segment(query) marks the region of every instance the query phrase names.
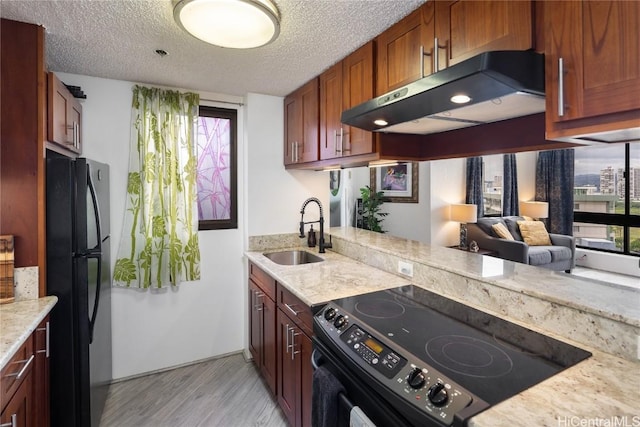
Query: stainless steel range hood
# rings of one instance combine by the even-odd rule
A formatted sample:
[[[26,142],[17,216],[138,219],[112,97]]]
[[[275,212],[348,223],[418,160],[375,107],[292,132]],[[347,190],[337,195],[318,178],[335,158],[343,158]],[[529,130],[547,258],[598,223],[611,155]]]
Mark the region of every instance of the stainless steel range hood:
[[[418,134],[430,134],[539,113],[545,111],[544,86],[544,55],[531,51],[494,51],[483,53],[412,83],[343,112],[341,118],[342,123],[370,131]],[[470,100],[462,105],[452,102],[452,96],[466,95]]]

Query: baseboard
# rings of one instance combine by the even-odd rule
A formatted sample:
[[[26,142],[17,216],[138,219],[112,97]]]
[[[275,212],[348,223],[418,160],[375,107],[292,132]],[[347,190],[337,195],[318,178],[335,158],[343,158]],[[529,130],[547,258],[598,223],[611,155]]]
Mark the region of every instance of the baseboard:
[[[218,355],[211,357],[197,360],[152,371],[150,371],[133,375],[112,380],[110,384],[115,384],[121,382],[139,378],[151,375],[165,372],[197,364],[206,362],[231,356],[239,354],[242,354],[245,362],[252,360],[251,356],[247,357],[248,351],[245,349]]]

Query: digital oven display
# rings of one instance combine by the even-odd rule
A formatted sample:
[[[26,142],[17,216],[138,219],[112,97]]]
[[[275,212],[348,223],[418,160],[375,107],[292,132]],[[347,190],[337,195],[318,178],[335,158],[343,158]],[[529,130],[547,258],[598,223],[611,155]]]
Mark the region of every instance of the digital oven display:
[[[383,352],[383,348],[380,344],[369,337],[363,342],[366,346],[377,354],[379,355]]]

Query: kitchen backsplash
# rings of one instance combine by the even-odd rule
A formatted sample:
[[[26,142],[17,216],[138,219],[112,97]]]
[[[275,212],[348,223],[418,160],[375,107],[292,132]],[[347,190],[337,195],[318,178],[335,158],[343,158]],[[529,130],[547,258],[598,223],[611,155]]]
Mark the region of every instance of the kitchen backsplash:
[[[37,266],[16,268],[14,270],[15,290],[15,301],[20,301],[24,300],[37,299],[39,294],[39,271]]]

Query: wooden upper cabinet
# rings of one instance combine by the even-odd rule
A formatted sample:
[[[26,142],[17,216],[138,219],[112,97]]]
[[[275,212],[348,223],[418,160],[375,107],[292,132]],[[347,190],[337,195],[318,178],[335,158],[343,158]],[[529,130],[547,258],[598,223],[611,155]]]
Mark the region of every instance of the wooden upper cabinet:
[[[593,132],[613,130],[640,125],[639,113],[631,111],[640,109],[640,39],[637,32],[640,27],[640,3],[635,1],[597,1],[569,2],[545,2],[546,117],[547,139],[583,132]]]
[[[61,81],[57,77],[54,73],[48,73],[48,100],[47,131],[48,141],[56,144],[74,153],[79,154],[81,153],[82,106]]]
[[[374,42],[369,42],[351,54],[343,60],[342,110],[347,110],[371,99],[374,97]],[[374,140],[373,133],[358,128],[345,126],[342,137],[342,145],[343,155],[351,155],[367,154],[374,151]]]
[[[534,47],[534,30],[533,5],[531,1],[475,1],[460,0],[456,1],[435,1],[435,21],[436,27],[435,34],[438,46],[438,61],[440,70],[486,51],[503,50],[526,50]]]
[[[319,81],[320,87],[320,159],[330,159],[343,156],[340,141],[343,136],[343,131],[340,119],[342,111],[342,86],[343,82],[342,69],[343,71],[342,62],[334,65],[320,75]]]
[[[534,22],[533,5],[531,1],[479,1],[459,0],[455,1],[440,0],[428,2],[377,37],[377,72],[376,97],[483,52],[494,50],[526,50],[534,47]]]
[[[410,83],[424,76],[432,73],[433,44],[435,27],[434,18],[434,1],[429,1],[422,6],[385,31],[376,38],[376,97]]]
[[[319,95],[318,78],[315,78],[285,98],[284,103],[285,136],[284,147],[284,161],[285,165],[309,162],[318,160],[319,122]]]
[[[369,42],[324,72],[320,77],[320,156],[322,160],[370,153],[374,151],[374,138],[372,133],[342,124],[340,120],[342,111],[353,107],[373,98],[374,81],[373,76],[373,68],[374,42]]]

